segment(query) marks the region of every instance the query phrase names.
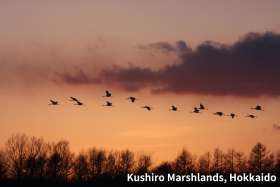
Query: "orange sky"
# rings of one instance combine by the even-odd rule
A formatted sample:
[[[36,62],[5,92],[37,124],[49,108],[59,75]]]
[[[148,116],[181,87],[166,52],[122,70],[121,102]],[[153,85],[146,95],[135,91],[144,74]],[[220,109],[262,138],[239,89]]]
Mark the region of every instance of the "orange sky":
[[[116,87],[110,87],[114,95],[112,100],[116,106],[112,108],[101,107],[105,99],[101,97],[107,86],[103,85],[72,85],[58,84],[48,80],[50,71],[65,72],[82,67],[89,67],[94,73],[105,67],[110,67],[114,64],[125,65],[130,63],[142,67],[160,68],[168,64],[179,63],[177,56],[167,55],[153,55],[138,50],[136,46],[161,41],[173,42],[184,39],[190,46],[194,47],[206,40],[212,40],[224,43],[232,43],[248,32],[263,32],[268,30],[279,32],[280,1],[216,1],[127,1],[49,1],[41,2],[34,0],[20,1],[0,1],[0,23],[1,27],[0,38],[0,64],[2,68],[0,76],[1,115],[0,122],[0,145],[11,135],[15,133],[24,133],[44,138],[48,141],[56,141],[62,139],[69,140],[73,150],[77,152],[93,146],[108,149],[121,149],[128,148],[138,152],[151,153],[155,160],[172,159],[184,147],[189,149],[196,154],[200,154],[218,147],[226,150],[233,147],[246,152],[258,141],[265,143],[272,150],[279,149],[279,131],[271,129],[273,123],[280,123],[279,113],[280,101],[278,97],[254,97],[250,98],[236,97],[222,97],[202,95],[182,95],[168,94],[154,95],[144,91],[133,93],[129,93]],[[253,120],[244,118],[246,114],[251,112],[249,108],[257,104],[263,104],[265,112],[254,112],[259,117]],[[219,110],[227,112],[235,112],[241,116],[235,120],[213,116],[212,113]],[[188,112],[201,101],[210,109],[202,114],[195,115]],[[84,107],[72,106],[66,99],[70,96],[76,96],[86,103]],[[141,99],[132,105],[124,99],[129,95],[135,95]],[[49,106],[47,100],[51,98],[59,100],[62,105],[55,107]],[[152,112],[146,112],[138,106],[149,104],[156,109]],[[168,107],[174,103],[183,111],[177,112],[169,112]]]
[[[14,133],[23,133],[43,137],[48,141],[55,141],[63,139],[69,140],[74,151],[78,152],[93,146],[110,150],[128,148],[138,152],[151,153],[156,160],[171,159],[184,147],[189,149],[196,154],[201,154],[206,151],[219,147],[225,150],[232,147],[247,152],[258,140],[264,143],[271,149],[276,151],[279,147],[279,132],[272,129],[272,123],[279,123],[279,115],[276,109],[280,107],[279,99],[252,98],[254,99],[223,97],[219,98],[207,96],[198,96],[188,95],[176,96],[171,94],[156,96],[145,93],[134,93],[141,99],[133,104],[128,103],[125,99],[128,94],[114,89],[114,97],[111,99],[116,106],[112,108],[105,108],[101,106],[105,100],[102,96],[104,89],[94,88],[89,89],[82,86],[77,88],[60,87],[44,88],[38,87],[30,91],[21,92],[17,91],[7,94],[1,94],[2,102],[1,115],[1,143]],[[262,103],[265,108],[265,112],[254,112],[259,118],[254,120],[243,117],[248,113],[252,113],[249,108],[257,103]],[[210,109],[202,114],[194,114],[188,113],[200,102],[205,103]],[[218,117],[211,114],[216,111],[235,112],[239,115],[238,119],[233,120],[228,117]],[[66,100],[69,95],[78,96],[86,105],[81,107],[73,105]],[[51,96],[59,100],[62,105],[53,107],[46,104]],[[153,112],[147,112],[139,107],[147,103],[155,108]],[[171,104],[176,104],[181,112],[171,112],[167,110]]]

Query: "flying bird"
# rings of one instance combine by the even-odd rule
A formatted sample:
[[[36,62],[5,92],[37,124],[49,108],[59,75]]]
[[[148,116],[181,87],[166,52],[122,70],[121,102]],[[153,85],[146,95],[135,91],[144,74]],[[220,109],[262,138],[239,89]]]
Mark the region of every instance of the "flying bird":
[[[226,115],[229,116],[233,119],[236,117],[237,117],[237,115],[233,113],[228,114],[230,115]]]
[[[190,113],[200,113],[200,110],[196,107],[194,107],[193,111]]]
[[[51,99],[49,100],[50,102],[49,106],[50,105],[59,105],[58,101],[55,101]]]
[[[249,114],[246,116],[244,117],[252,118],[253,119],[257,117],[257,116],[250,114]]]
[[[143,108],[144,108],[148,110],[149,111],[151,111],[153,109],[149,106],[145,105],[145,106],[140,107]]]
[[[259,105],[254,106],[256,107],[251,108],[251,109],[259,111],[265,111],[261,108],[263,107]]]
[[[76,102],[80,101],[76,98],[71,96],[70,99],[70,101],[74,101]]]
[[[112,93],[107,90],[106,89],[105,94],[103,97],[111,97],[112,95]]]
[[[198,109],[201,110],[207,110],[205,106],[204,105],[200,103],[200,105]]]
[[[178,108],[175,106],[173,104],[169,110],[172,111],[178,111]]]
[[[106,101],[106,104],[102,106],[111,106],[109,107],[113,106],[113,103],[108,101]]]
[[[136,98],[131,96],[126,99],[129,100],[133,103],[136,101]]]
[[[79,105],[80,106],[84,104],[76,98],[71,96],[70,98],[70,102],[71,101],[75,102],[74,105]]]
[[[221,116],[219,117],[226,115],[222,112],[215,112],[214,115],[216,115]]]

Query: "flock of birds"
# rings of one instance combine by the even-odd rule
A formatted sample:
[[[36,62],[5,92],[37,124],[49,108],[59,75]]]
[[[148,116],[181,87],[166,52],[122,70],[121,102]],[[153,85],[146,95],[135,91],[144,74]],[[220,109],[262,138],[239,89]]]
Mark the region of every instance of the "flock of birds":
[[[226,114],[224,112],[218,111],[214,113],[213,114],[220,117],[224,116],[228,116],[232,118],[233,119],[237,117],[238,115],[234,113]],[[198,107],[194,107],[192,111],[189,113],[196,113],[196,114],[200,113],[204,110],[208,110],[203,104],[199,104],[199,106]],[[78,105],[80,106],[84,105],[80,100],[74,97],[70,97],[70,101],[73,102],[74,105]],[[257,106],[250,108],[250,109],[258,111],[264,111],[262,106],[258,105]],[[104,96],[101,97],[105,97],[108,98],[112,97],[112,93],[110,91],[106,90]],[[169,110],[174,112],[179,111],[177,106],[173,105],[172,104]],[[132,104],[133,103],[138,99],[135,97],[131,96],[125,99],[129,100]],[[147,111],[151,111],[153,109],[151,106],[147,105],[143,106],[140,107],[147,110]],[[59,105],[59,102],[55,100],[51,99],[49,105]],[[111,107],[113,106],[113,103],[109,101],[105,101],[107,102],[102,106]],[[248,114],[244,117],[253,118],[251,119],[257,118],[257,116],[253,114]],[[278,128],[278,125],[274,125],[277,126]]]

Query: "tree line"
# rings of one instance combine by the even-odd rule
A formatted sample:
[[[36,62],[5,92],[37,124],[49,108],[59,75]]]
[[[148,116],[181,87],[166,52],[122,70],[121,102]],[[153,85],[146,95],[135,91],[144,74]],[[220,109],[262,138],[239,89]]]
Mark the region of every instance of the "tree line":
[[[253,147],[248,155],[236,150],[232,149],[225,152],[217,147],[212,153],[208,152],[200,156],[196,156],[184,148],[174,160],[160,163],[155,165],[150,155],[146,154],[137,155],[129,150],[117,151],[106,151],[102,149],[92,148],[84,152],[77,154],[71,152],[68,141],[61,141],[50,143],[45,142],[42,138],[30,137],[23,134],[18,134],[10,137],[0,151],[0,183],[42,183],[77,184],[89,184],[97,182],[125,182],[127,173],[143,174],[148,173],[161,174],[165,175],[169,173],[184,174],[196,173],[207,174],[212,174],[219,173],[226,176],[232,173],[270,173],[279,175],[280,171],[280,150],[276,153],[270,152],[263,143],[258,143]]]

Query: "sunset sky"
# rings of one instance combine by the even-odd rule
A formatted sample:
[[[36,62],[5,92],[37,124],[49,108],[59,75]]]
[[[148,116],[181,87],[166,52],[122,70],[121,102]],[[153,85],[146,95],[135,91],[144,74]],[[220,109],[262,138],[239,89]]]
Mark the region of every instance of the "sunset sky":
[[[22,133],[43,138],[48,141],[69,140],[72,149],[77,153],[90,147],[119,150],[128,148],[138,153],[150,153],[155,160],[172,159],[183,147],[198,155],[217,147],[225,150],[232,148],[246,152],[259,140],[273,151],[280,149],[280,129],[273,128],[273,124],[280,125],[280,10],[280,1],[276,0],[211,0],[153,0],[149,1],[131,0],[92,0],[77,1],[73,0],[43,1],[32,0],[0,1],[0,94],[1,98],[0,119],[0,147],[11,134]],[[105,101],[104,90],[111,90],[114,96],[109,99],[115,106],[111,108],[102,107]],[[208,109],[201,114],[190,113],[199,102],[205,104]],[[214,116],[215,111],[238,114],[238,119]],[[86,104],[83,106],[75,106],[67,99],[73,95]],[[49,106],[49,99],[59,100],[60,106]],[[264,111],[254,111],[250,109],[258,104],[264,106]],[[154,110],[149,112],[139,108],[144,105],[151,105]],[[133,104],[125,100],[129,96],[140,98]],[[178,106],[179,112],[168,111],[171,105]],[[256,114],[256,119],[245,118],[246,114]]]

